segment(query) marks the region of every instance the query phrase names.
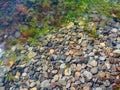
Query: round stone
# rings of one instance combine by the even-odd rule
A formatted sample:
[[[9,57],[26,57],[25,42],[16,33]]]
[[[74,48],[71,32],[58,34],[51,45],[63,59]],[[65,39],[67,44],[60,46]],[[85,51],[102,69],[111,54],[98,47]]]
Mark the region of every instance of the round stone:
[[[86,76],[88,80],[92,79],[92,75],[93,76],[91,72],[85,71],[84,70],[83,75],[85,75]]]
[[[91,60],[89,63],[89,65],[94,66],[94,67],[97,66],[97,61],[95,60]]]
[[[96,67],[92,68],[91,67],[91,72],[92,74],[96,74],[98,72],[98,68]]]
[[[98,74],[101,78],[105,77],[105,72],[99,72],[99,74]]]
[[[79,77],[80,76],[80,72],[75,72],[75,77]]]
[[[18,38],[21,36],[21,33],[18,31],[15,32],[15,37]]]

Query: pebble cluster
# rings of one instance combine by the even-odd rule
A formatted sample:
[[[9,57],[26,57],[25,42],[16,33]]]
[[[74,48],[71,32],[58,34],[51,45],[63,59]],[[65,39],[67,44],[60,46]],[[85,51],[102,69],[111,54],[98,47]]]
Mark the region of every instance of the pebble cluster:
[[[117,90],[117,89],[120,85],[120,23],[113,20],[114,19],[107,20],[103,17],[99,18],[91,15],[91,17],[96,17],[93,19],[94,23],[98,23],[98,25],[101,25],[101,23],[106,23],[106,27],[97,26],[97,33],[99,36],[98,40],[92,37],[80,26],[80,22],[78,22],[78,25],[73,25],[75,24],[71,22],[67,27],[62,28],[58,31],[48,35],[43,38],[44,39],[39,38],[38,41],[39,43],[40,41],[40,45],[32,45],[29,43],[27,43],[21,46],[17,45],[14,46],[10,49],[18,56],[18,60],[10,67],[5,66],[1,66],[0,69],[2,71],[0,74],[0,90]],[[6,78],[5,74],[8,73],[11,75],[15,77],[15,79],[7,78]],[[27,56],[31,60],[27,61],[26,62],[26,58],[23,57],[23,55]]]

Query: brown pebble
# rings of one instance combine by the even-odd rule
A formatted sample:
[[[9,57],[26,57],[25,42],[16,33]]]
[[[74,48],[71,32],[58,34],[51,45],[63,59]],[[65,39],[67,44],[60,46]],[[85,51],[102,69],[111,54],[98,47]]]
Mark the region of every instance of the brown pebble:
[[[50,54],[53,54],[54,53],[54,49],[50,49]]]
[[[99,76],[102,78],[105,77],[105,72],[99,72]]]
[[[51,82],[51,85],[53,88],[57,86],[57,83],[55,82]]]
[[[75,77],[79,77],[80,76],[80,72],[75,72]]]
[[[34,87],[29,90],[38,90],[36,89],[38,88]]]
[[[64,87],[63,85],[62,90],[67,90],[65,86]]]

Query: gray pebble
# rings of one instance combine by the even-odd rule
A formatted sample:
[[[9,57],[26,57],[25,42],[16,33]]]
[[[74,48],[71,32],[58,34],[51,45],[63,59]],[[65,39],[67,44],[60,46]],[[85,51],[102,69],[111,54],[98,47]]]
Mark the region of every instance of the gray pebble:
[[[98,58],[100,59],[101,60],[103,61],[107,58],[103,56]]]
[[[44,87],[49,87],[50,85],[49,80],[43,80],[45,81],[41,82],[41,87],[46,88]]]
[[[92,79],[92,75],[93,76],[91,72],[85,71],[84,70],[83,75],[85,75],[86,76],[88,80]]]
[[[66,86],[66,88],[69,88],[70,87],[70,83],[69,82]]]
[[[66,85],[66,81],[63,79],[59,79],[58,83],[60,83],[62,85]]]
[[[36,82],[32,82],[30,85],[30,87],[34,87],[36,84]]]
[[[90,68],[92,69],[90,70],[92,74],[96,74],[98,72],[98,68],[96,67],[92,67],[94,68]]]
[[[21,33],[18,31],[15,32],[15,37],[18,38],[21,36]]]

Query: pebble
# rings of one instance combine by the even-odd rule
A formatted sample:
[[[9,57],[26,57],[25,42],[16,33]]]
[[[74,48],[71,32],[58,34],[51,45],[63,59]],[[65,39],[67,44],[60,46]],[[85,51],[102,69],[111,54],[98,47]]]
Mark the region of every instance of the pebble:
[[[80,76],[80,72],[75,72],[75,77],[79,77]]]
[[[98,66],[97,65],[97,61],[96,60],[92,60],[89,62],[89,66],[90,65],[94,67]]]
[[[92,67],[94,68],[90,68],[92,69],[90,70],[92,74],[97,74],[98,72],[98,68],[96,67]]]
[[[52,54],[54,53],[54,49],[50,49],[49,53]]]
[[[108,70],[112,67],[111,66],[108,60],[107,62],[106,60],[105,65],[106,66]]]
[[[66,86],[66,88],[70,88],[70,84],[69,82]]]
[[[43,80],[45,81],[41,82],[40,86],[41,84],[41,87],[46,88],[50,86],[50,84],[49,80]]]
[[[71,87],[70,90],[77,90],[73,87]]]
[[[66,68],[64,72],[65,75],[71,75],[71,68]]]
[[[32,82],[30,85],[30,87],[34,87],[36,84],[36,82]]]
[[[18,31],[15,32],[15,37],[18,38],[21,36],[21,33]]]
[[[83,87],[83,90],[90,90],[90,87],[86,85],[86,86]]]
[[[92,79],[93,76],[91,72],[85,71],[84,70],[83,75],[85,75],[86,76],[88,80]]]
[[[107,58],[103,56],[98,58],[100,59],[101,60],[103,61]]]
[[[111,32],[115,33],[119,30],[118,29],[114,28],[112,28]]]
[[[22,76],[25,77],[27,76],[27,73],[22,73]]]
[[[99,72],[99,74],[98,74],[101,78],[105,77],[106,73],[105,75],[105,72]]]
[[[107,20],[102,15],[102,17],[94,13],[93,15],[93,22],[87,23],[91,25],[95,24],[97,27],[97,33],[99,36],[98,40],[88,35],[88,33],[84,32],[84,21],[83,24],[78,22],[82,27],[76,25],[75,26],[73,22],[70,22],[67,26],[63,28],[59,31],[55,33],[48,35],[45,36],[42,41],[41,37],[40,35],[40,39],[37,41],[41,43],[39,46],[35,45],[30,44],[32,43],[27,42],[23,44],[22,49],[18,48],[16,45],[11,48],[11,51],[15,52],[15,53],[18,57],[18,61],[14,62],[16,63],[11,63],[9,69],[6,68],[8,67],[1,68],[0,66],[0,72],[3,71],[0,74],[0,77],[5,75],[8,71],[18,79],[14,81],[14,80],[9,79],[9,80],[5,77],[6,78],[1,81],[0,80],[0,90],[2,90],[1,87],[4,87],[8,89],[6,86],[10,87],[11,90],[13,89],[18,90],[18,89],[20,85],[20,90],[44,90],[42,89],[49,90],[68,90],[66,89],[75,90],[107,90],[103,87],[110,87],[110,85],[115,84],[116,79],[120,78],[118,73],[120,70],[119,64],[120,50],[120,45],[119,41],[120,41],[119,35],[120,37],[119,29],[111,26],[111,24],[108,25],[106,24]],[[24,59],[21,59],[22,55],[27,55],[30,59],[29,64],[28,62],[24,62]],[[21,33],[17,31],[15,33],[15,38],[19,38]],[[102,22],[106,25],[105,28],[100,26],[101,25],[98,24]],[[69,67],[66,67],[67,63],[69,63]],[[25,85],[21,85],[22,81]],[[90,17],[88,16],[84,16],[88,18]],[[116,22],[113,20],[111,21],[114,21],[110,23]],[[2,53],[3,51],[4,50],[0,51]],[[1,53],[0,56],[2,58]],[[94,22],[95,19],[96,22]],[[89,27],[92,28],[91,26]]]
[[[70,61],[72,58],[73,57],[69,56],[66,58],[66,62],[70,62]]]
[[[35,87],[34,87],[29,90],[39,90]]]
[[[105,47],[106,46],[105,43],[100,43],[101,48],[102,47]]]
[[[67,82],[63,79],[59,79],[58,82],[59,83],[62,85],[66,85]]]
[[[116,54],[120,55],[120,50],[118,49],[117,49],[112,52],[115,54]]]
[[[65,63],[64,63],[60,65],[60,69],[64,69],[66,67]]]
[[[93,88],[93,90],[104,90],[104,89],[100,87],[95,87],[97,88]]]
[[[31,58],[35,57],[37,54],[36,52],[31,51],[28,53],[28,57]]]

